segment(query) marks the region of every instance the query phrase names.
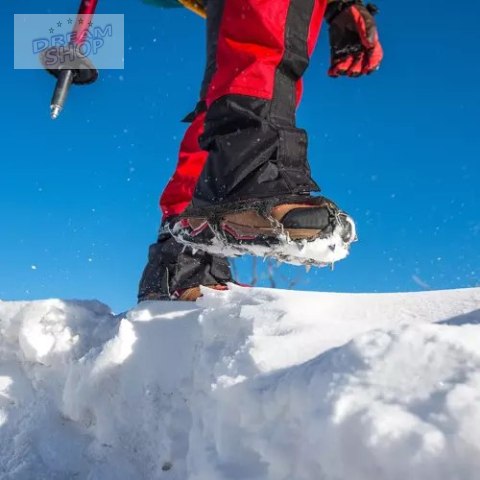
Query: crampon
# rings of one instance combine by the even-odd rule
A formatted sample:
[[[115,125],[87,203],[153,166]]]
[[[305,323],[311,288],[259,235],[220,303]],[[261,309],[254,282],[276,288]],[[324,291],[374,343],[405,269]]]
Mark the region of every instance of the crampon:
[[[301,203],[286,203],[275,205],[258,203],[254,205],[244,206],[235,210],[227,208],[200,212],[191,211],[166,223],[165,226],[177,241],[192,248],[227,257],[249,254],[264,257],[270,257],[282,262],[291,264],[322,267],[331,265],[347,256],[351,245],[357,239],[355,225],[351,217],[338,209],[334,203],[323,197],[309,197]]]

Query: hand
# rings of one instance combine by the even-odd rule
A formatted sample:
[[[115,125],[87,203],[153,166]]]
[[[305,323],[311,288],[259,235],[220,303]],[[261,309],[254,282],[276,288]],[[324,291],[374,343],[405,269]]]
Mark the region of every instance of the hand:
[[[331,51],[331,65],[328,73],[331,77],[346,76],[355,77],[365,74],[369,74],[378,69],[383,56],[383,51],[378,37],[378,33],[374,16],[378,10],[373,4],[364,5],[362,0],[334,0],[328,4],[325,17],[330,26],[329,32]]]

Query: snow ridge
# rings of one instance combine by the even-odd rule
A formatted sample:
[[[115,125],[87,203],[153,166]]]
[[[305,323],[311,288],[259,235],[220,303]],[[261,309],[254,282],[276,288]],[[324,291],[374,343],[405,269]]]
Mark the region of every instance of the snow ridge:
[[[480,466],[480,289],[405,294],[361,295],[313,293],[234,287],[228,292],[207,291],[197,303],[144,302],[127,313],[115,316],[99,302],[71,302],[56,300],[32,302],[0,302],[0,478],[8,480],[49,479],[128,480],[132,479],[215,480],[398,480],[402,479],[475,480]]]

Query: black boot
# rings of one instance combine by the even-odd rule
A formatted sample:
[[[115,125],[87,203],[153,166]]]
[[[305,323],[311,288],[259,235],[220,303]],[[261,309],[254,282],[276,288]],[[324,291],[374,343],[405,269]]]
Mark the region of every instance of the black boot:
[[[197,209],[190,207],[178,218],[166,224],[173,236],[180,242],[191,247],[201,249],[213,255],[232,256],[247,254],[270,257],[282,262],[297,264],[321,266],[329,265],[348,256],[350,246],[356,239],[356,229],[352,219],[332,202],[324,197],[314,197],[305,195],[287,198],[252,200],[230,205],[208,206]]]
[[[139,284],[138,301],[151,300],[196,300],[200,295],[200,285],[206,286],[217,289],[225,289],[227,283],[233,282],[229,263],[227,259],[200,251],[193,253],[192,249],[176,242],[170,234],[163,232],[159,236],[158,241],[150,246],[149,251],[148,261]]]

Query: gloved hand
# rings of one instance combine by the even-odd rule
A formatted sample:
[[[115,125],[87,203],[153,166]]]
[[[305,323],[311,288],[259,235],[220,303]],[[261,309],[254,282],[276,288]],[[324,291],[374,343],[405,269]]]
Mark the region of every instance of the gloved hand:
[[[325,17],[330,26],[329,31],[331,51],[331,64],[328,74],[332,77],[337,77],[343,75],[355,77],[365,74],[369,74],[378,69],[383,56],[383,51],[378,38],[378,34],[374,16],[378,10],[376,6],[372,4],[364,5],[362,0],[334,0],[328,4]]]

